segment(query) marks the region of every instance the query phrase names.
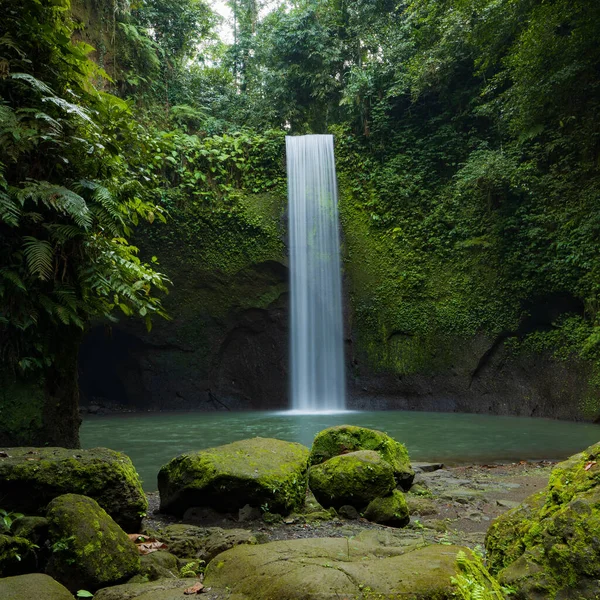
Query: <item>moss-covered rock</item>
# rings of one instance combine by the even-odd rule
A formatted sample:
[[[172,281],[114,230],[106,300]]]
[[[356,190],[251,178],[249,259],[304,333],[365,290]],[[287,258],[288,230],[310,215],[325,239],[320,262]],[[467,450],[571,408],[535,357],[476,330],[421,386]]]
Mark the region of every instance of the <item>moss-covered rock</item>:
[[[177,557],[172,553],[165,551],[157,551],[141,556],[141,564],[140,573],[135,577],[143,577],[145,581],[155,581],[160,579],[179,578],[179,565]]]
[[[0,597],[3,600],[74,600],[73,595],[63,586],[48,575],[37,573],[30,574],[0,579]]]
[[[385,497],[379,497],[372,500],[368,505],[364,512],[363,516],[370,521],[381,524],[396,527],[403,527],[407,525],[410,520],[408,508],[404,495],[400,490],[393,490],[391,494]]]
[[[34,547],[30,541],[22,537],[0,534],[0,577],[4,577],[12,575],[18,575],[34,571],[37,563]]]
[[[305,499],[308,449],[300,444],[258,437],[179,456],[160,469],[158,480],[162,511],[181,516],[188,508],[196,506],[208,506],[220,511],[237,511],[247,504],[251,506],[268,506],[269,511],[287,514],[301,506]]]
[[[91,498],[74,494],[66,494],[52,500],[48,507],[47,516],[49,523],[49,533],[53,551],[46,571],[72,591],[80,589],[95,590],[102,587],[119,583],[128,579],[140,571],[140,558],[136,546],[114,520]]]
[[[102,589],[97,592],[94,596],[94,600],[180,600],[194,597],[184,595],[184,590],[190,587],[198,580],[190,579],[174,579],[169,578],[157,580],[153,582],[139,583],[129,583]]]
[[[391,465],[397,482],[403,489],[408,490],[412,484],[415,474],[410,464],[408,453],[405,446],[384,433],[380,431],[357,426],[341,425],[326,429],[318,433],[314,440],[311,450],[309,460],[310,465],[319,464],[335,456],[360,450],[372,450],[376,452]]]
[[[600,527],[600,467],[600,443],[558,465],[553,469],[547,489],[527,499],[523,504],[499,517],[491,525],[486,538],[486,548],[488,553],[490,570],[498,575],[501,582],[509,584],[517,589],[517,598],[597,598],[600,593]]]
[[[2,492],[2,508],[30,514],[43,514],[49,502],[58,496],[69,493],[81,494],[93,498],[127,531],[135,532],[139,527],[148,505],[139,477],[130,459],[124,454],[103,448],[84,450],[70,450],[62,448],[25,448],[3,448],[0,454],[0,488]]]
[[[205,586],[218,590],[228,588],[237,600],[302,600],[330,598],[364,599],[395,598],[413,598],[439,600],[454,598],[451,577],[456,575],[456,557],[461,548],[454,546],[431,546],[423,548],[389,548],[382,555],[380,545],[355,538],[321,538],[273,542],[258,546],[240,546],[218,555],[207,567]]]
[[[257,539],[250,531],[242,529],[224,529],[217,527],[201,527],[183,524],[173,524],[152,533],[154,536],[162,541],[169,547],[169,551],[174,555],[181,558],[196,558],[207,562],[221,552],[240,544],[257,544]]]
[[[351,505],[360,510],[367,506],[370,501],[379,496],[388,496],[396,486],[392,467],[377,452],[370,450],[364,450],[333,457],[323,463],[312,466],[309,473],[309,485],[318,502],[325,507],[331,507],[338,508],[346,504]]]

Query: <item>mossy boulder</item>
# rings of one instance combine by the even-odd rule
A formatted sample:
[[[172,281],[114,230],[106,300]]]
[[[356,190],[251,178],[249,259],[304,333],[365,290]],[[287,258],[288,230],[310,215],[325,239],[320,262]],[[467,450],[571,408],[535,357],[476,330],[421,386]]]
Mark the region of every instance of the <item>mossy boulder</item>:
[[[490,571],[498,575],[500,581],[516,588],[518,598],[597,598],[600,594],[600,487],[600,442],[557,465],[552,471],[547,489],[528,498],[522,505],[505,513],[492,522],[486,538],[486,546]]]
[[[396,527],[404,527],[409,523],[410,519],[407,503],[403,493],[395,488],[390,495],[373,499],[368,505],[363,514],[364,517],[370,521],[381,524]]]
[[[30,574],[4,578],[0,579],[0,598],[3,600],[74,600],[73,595],[62,585],[47,575],[38,573]]]
[[[457,574],[456,557],[461,548],[454,546],[436,546],[404,548],[383,547],[357,537],[352,539],[342,538],[301,539],[273,542],[258,546],[239,546],[217,556],[207,567],[205,585],[215,590],[228,589],[236,600],[304,600],[330,598],[362,599],[367,598],[413,598],[439,600],[454,598],[451,578]]]
[[[357,426],[341,425],[328,428],[318,433],[314,440],[309,457],[309,465],[317,465],[335,456],[361,450],[371,450],[376,452],[391,465],[396,481],[404,490],[408,490],[412,484],[415,474],[411,466],[407,450],[404,445],[381,431]]]
[[[0,534],[0,577],[4,577],[12,575],[18,575],[34,571],[37,564],[35,550],[31,542],[23,537]]]
[[[179,565],[178,558],[172,553],[165,551],[157,551],[141,556],[141,568],[139,574],[134,577],[144,577],[143,581],[155,581],[160,579],[179,578]]]
[[[220,553],[240,544],[256,544],[257,540],[250,530],[238,529],[224,529],[217,527],[201,527],[183,524],[173,524],[151,533],[158,539],[164,542],[172,554],[180,558],[196,558],[207,562]]]
[[[134,532],[139,529],[142,517],[147,511],[148,505],[139,477],[130,459],[124,454],[104,448],[85,450],[72,450],[61,448],[25,448],[3,448],[0,454],[0,488],[2,492],[2,508],[29,514],[42,515],[50,501],[58,496],[69,493],[81,494],[93,498],[127,531]]]
[[[258,437],[196,452],[180,455],[161,468],[158,477],[161,511],[180,516],[190,507],[207,506],[222,512],[236,512],[247,504],[256,507],[268,505],[268,511],[286,514],[300,507],[305,500],[308,449],[300,444],[273,439]]]
[[[72,591],[83,589],[93,591],[106,586],[121,583],[140,571],[140,557],[136,546],[114,520],[91,498],[74,494],[66,494],[52,500],[48,507],[49,534],[53,549],[46,571]]]
[[[382,458],[376,451],[364,450],[333,457],[325,462],[311,467],[309,473],[309,486],[318,502],[326,508],[333,507],[337,509],[344,505],[350,505],[360,510],[366,507],[370,501],[377,497],[389,495],[396,486],[393,470],[390,464]]]

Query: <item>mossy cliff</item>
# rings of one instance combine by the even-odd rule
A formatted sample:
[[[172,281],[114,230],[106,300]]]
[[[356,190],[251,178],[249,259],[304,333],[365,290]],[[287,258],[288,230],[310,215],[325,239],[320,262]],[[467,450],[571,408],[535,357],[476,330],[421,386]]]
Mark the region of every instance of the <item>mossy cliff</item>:
[[[335,130],[343,240],[347,369],[350,404],[355,407],[459,411],[594,420],[600,413],[594,360],[583,360],[580,350],[589,328],[583,321],[581,302],[567,291],[542,293],[525,284],[522,273],[506,272],[506,248],[499,240],[455,239],[468,221],[468,204],[457,217],[445,203],[444,191],[413,180],[406,166],[358,149],[351,135]],[[215,173],[206,179],[160,192],[171,217],[167,224],[144,231],[137,240],[145,257],[159,256],[161,269],[168,273],[175,285],[164,303],[174,320],[155,323],[151,333],[131,322],[92,329],[81,353],[82,382],[87,402],[109,399],[142,408],[275,408],[287,406],[287,315],[286,198],[282,132],[266,132],[263,137],[225,136],[195,140],[190,160],[198,174]],[[245,167],[216,159],[244,145]],[[459,225],[446,223],[447,212]]]

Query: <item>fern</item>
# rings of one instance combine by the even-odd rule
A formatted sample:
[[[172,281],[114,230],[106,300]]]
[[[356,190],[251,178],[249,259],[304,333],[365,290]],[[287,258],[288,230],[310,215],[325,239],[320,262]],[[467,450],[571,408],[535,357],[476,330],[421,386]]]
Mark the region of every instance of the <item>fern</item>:
[[[463,600],[504,600],[511,590],[500,585],[491,575],[483,563],[481,558],[474,553],[469,558],[461,550],[457,555],[456,562],[458,573],[456,577],[450,578],[455,587],[454,594],[456,598]]]
[[[9,195],[4,192],[0,191],[0,220],[10,226],[14,227],[18,226],[21,213],[19,206],[11,199]]]
[[[40,240],[31,236],[23,236],[23,246],[28,268],[31,274],[38,277],[42,280],[47,280],[51,279],[53,272],[53,249],[50,243],[45,240]]]

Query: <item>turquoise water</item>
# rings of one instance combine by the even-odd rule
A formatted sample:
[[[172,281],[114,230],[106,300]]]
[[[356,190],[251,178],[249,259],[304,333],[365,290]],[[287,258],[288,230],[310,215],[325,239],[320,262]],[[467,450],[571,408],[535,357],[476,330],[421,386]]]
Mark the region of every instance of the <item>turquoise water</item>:
[[[127,414],[104,416],[87,416],[82,424],[81,433],[82,447],[89,448],[101,446],[124,452],[132,459],[148,491],[156,490],[156,476],[160,467],[179,454],[202,449],[256,436],[270,437],[299,442],[309,447],[316,433],[326,427],[342,424],[352,424],[383,430],[406,445],[413,461],[439,461],[451,464],[544,459],[562,459],[600,440],[600,429],[598,425],[541,419],[447,413],[381,411],[373,412],[358,411],[333,414],[293,414],[282,412],[206,412]]]

